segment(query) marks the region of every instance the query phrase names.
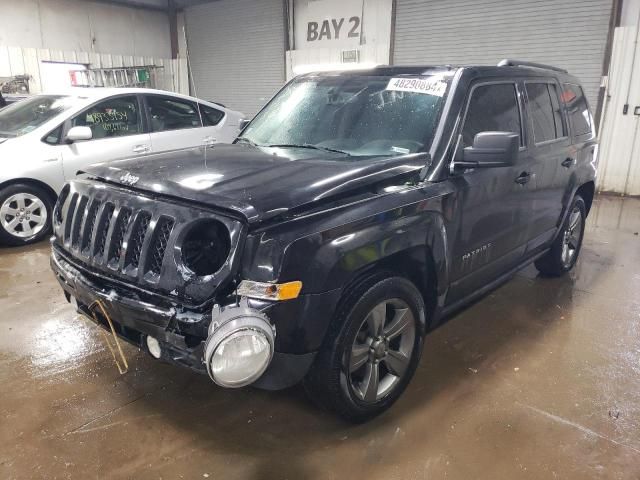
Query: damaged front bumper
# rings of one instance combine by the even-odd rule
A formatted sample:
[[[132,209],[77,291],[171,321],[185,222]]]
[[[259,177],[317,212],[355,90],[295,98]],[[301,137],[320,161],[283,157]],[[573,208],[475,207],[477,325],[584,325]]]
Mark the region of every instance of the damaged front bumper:
[[[87,274],[79,267],[68,260],[54,246],[51,257],[51,267],[69,302],[72,296],[76,301],[78,311],[103,328],[108,328],[107,320],[98,315],[96,320],[89,311],[89,306],[96,300],[101,300],[107,308],[116,332],[119,337],[143,350],[147,351],[146,337],[150,336],[156,339],[160,345],[161,359],[206,374],[207,370],[204,360],[206,332],[211,322],[211,312],[202,313],[189,311],[178,312],[173,306],[159,306],[163,302],[152,303],[143,295],[131,290],[116,286],[106,278],[93,274]],[[306,374],[315,356],[315,352],[285,353],[276,349],[267,370],[253,385],[264,389],[275,390],[289,387],[299,382]],[[283,331],[287,330],[287,319],[278,317],[296,309],[291,303],[286,310],[278,309],[276,305],[258,301],[252,302],[252,306],[265,313],[277,325],[280,319],[283,323]],[[298,308],[306,308],[307,302],[303,301]]]

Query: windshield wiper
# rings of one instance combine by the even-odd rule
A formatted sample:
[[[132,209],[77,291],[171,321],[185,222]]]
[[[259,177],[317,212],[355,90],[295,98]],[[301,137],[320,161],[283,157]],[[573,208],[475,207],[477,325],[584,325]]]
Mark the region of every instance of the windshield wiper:
[[[258,147],[263,146],[254,142],[246,137],[242,136],[236,138],[236,140],[242,142],[247,143],[255,147]]]
[[[347,156],[352,156],[347,152],[342,150],[311,144],[272,144],[270,145],[265,145],[263,146],[274,148],[301,148],[312,149],[330,152],[343,154]]]

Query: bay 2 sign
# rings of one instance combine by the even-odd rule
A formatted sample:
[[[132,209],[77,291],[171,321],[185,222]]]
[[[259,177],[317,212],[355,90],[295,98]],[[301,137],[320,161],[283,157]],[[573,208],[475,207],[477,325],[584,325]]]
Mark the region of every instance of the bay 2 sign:
[[[360,37],[361,29],[361,18],[358,16],[352,16],[347,19],[347,17],[326,19],[321,22],[311,21],[307,22],[307,33],[306,38],[307,42],[311,42],[329,40],[354,39]]]

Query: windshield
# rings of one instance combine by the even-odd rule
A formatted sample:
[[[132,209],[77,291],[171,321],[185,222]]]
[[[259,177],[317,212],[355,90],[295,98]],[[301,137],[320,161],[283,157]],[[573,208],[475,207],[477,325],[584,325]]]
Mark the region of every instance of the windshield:
[[[262,146],[276,146],[288,148],[312,148],[354,156],[399,155],[423,151],[430,147],[451,78],[445,74],[395,77],[376,75],[349,75],[304,76],[289,83],[249,125],[239,140]]]
[[[30,132],[54,117],[72,106],[72,97],[59,95],[38,95],[18,102],[0,110],[0,137],[16,137]]]

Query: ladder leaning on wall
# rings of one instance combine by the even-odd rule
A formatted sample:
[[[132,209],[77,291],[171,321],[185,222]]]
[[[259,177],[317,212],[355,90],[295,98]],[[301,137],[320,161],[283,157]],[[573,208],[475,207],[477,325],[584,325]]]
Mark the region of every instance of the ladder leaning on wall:
[[[164,68],[161,66],[132,66],[130,67],[94,68],[83,70],[76,70],[70,71],[72,86],[97,87],[134,87],[157,88],[156,81],[158,70]]]

